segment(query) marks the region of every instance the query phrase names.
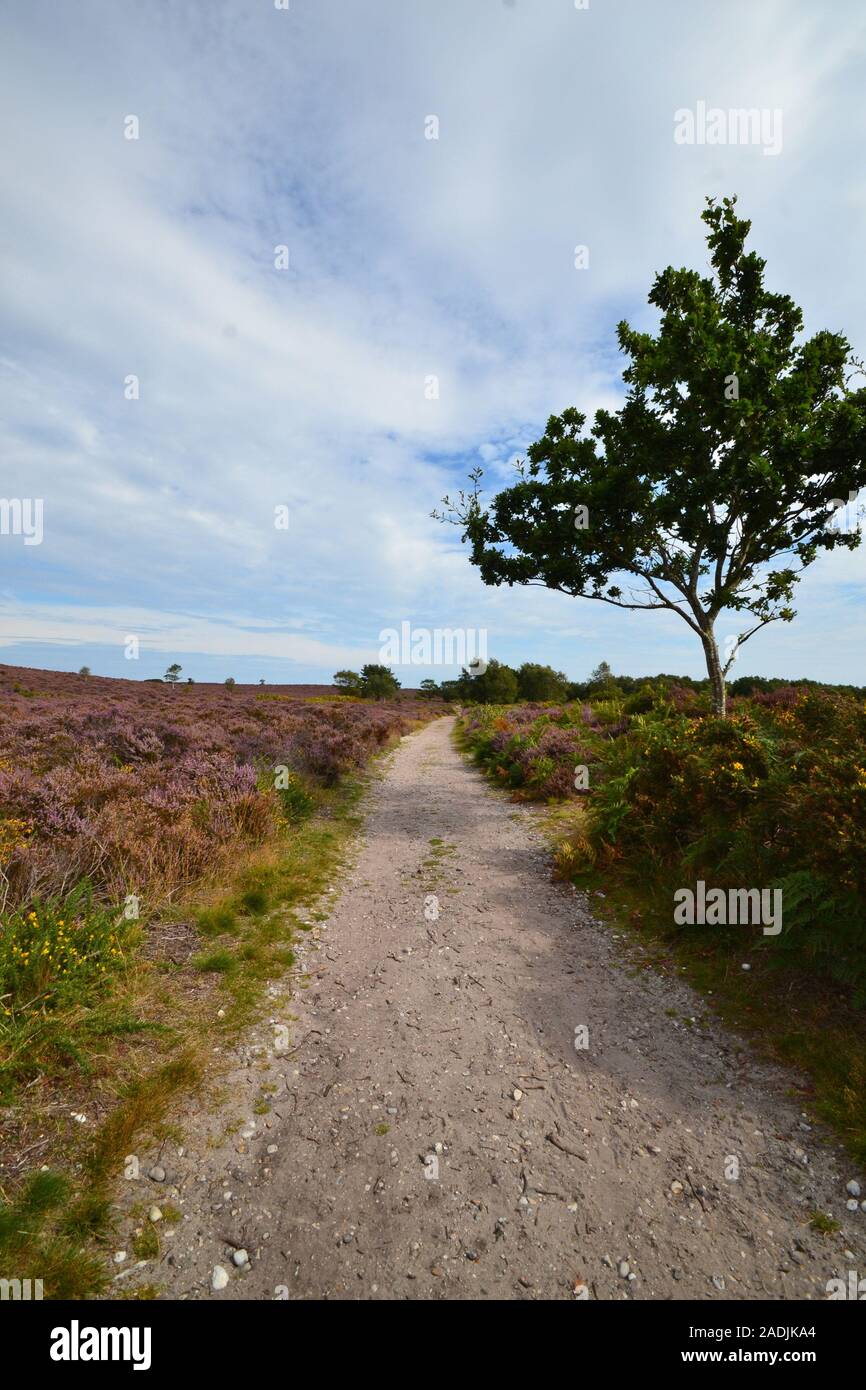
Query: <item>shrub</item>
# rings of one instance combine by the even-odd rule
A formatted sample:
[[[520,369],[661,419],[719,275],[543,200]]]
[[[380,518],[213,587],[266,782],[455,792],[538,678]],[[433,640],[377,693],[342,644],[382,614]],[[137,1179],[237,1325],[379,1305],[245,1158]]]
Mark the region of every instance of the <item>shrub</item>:
[[[569,705],[554,715],[535,705],[473,712],[464,724],[465,736],[480,765],[517,795],[542,799],[574,797],[572,775],[575,764],[591,765],[586,831],[557,850],[557,869],[562,876],[581,872],[611,854],[638,867],[642,877],[684,884],[701,877],[718,887],[782,888],[783,931],[773,942],[773,960],[803,967],[852,987],[856,1002],[866,1001],[866,708],[859,698],[812,688],[780,687],[735,700],[727,720],[705,713],[705,695],[671,683],[651,700],[643,687],[624,701],[607,693],[590,705]]]
[[[91,1002],[95,994],[104,994],[111,977],[121,971],[137,928],[120,913],[95,904],[90,884],[83,883],[66,897],[35,901],[28,911],[21,909],[7,915],[0,930],[0,1013],[9,1020],[23,1013],[37,1013],[54,1010],[62,1005]]]

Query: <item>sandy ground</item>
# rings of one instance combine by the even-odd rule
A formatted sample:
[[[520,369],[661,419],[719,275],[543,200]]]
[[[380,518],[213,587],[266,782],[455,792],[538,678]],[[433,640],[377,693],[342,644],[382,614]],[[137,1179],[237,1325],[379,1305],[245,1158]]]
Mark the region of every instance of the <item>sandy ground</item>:
[[[848,1212],[846,1182],[861,1175],[787,1097],[791,1079],[755,1062],[742,1042],[704,1018],[701,1001],[679,982],[631,969],[625,945],[595,923],[586,898],[551,881],[546,848],[532,812],[517,808],[465,764],[450,742],[452,720],[442,720],[401,742],[370,794],[365,834],[329,919],[306,937],[302,958],[310,985],[289,995],[272,986],[273,1015],[227,1059],[226,1102],[216,1113],[184,1116],[186,1143],[143,1157],[142,1178],[127,1184],[126,1202],[174,1204],[183,1218],[171,1228],[163,1220],[161,1257],[140,1267],[126,1257],[114,1286],[155,1282],[167,1298],[652,1299],[825,1299],[827,1279],[866,1269],[866,1211]],[[831,1212],[843,1229],[824,1238],[809,1228],[814,1209]],[[216,1266],[228,1275],[223,1290],[211,1286]],[[160,1182],[144,1176],[153,1163],[166,1170]],[[265,1088],[271,1110],[255,1105]]]

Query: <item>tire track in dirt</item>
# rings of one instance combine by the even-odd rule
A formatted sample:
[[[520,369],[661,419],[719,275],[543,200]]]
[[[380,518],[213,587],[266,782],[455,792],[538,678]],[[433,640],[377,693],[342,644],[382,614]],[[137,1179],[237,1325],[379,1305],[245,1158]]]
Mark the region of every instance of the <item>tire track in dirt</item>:
[[[477,1299],[572,1298],[825,1299],[827,1279],[866,1269],[865,1213],[847,1213],[845,1185],[852,1166],[784,1094],[791,1080],[750,1058],[746,1046],[715,1023],[688,1028],[680,1020],[703,1015],[702,1003],[685,985],[644,971],[632,977],[621,948],[594,920],[584,895],[550,881],[548,852],[529,811],[517,809],[465,764],[453,746],[451,719],[436,721],[402,742],[370,794],[360,849],[329,920],[306,947],[310,987],[294,994],[291,1051],[263,1060],[264,1044],[240,1050],[231,1082],[252,1116],[242,1137],[216,1143],[213,1126],[192,1119],[183,1154],[169,1159],[170,1183],[183,1216],[156,1267],[141,1274],[159,1283],[167,1297]],[[265,1118],[250,1112],[250,1090],[265,1074],[274,1079],[273,1111]],[[809,1229],[814,1209],[832,1212],[843,1229],[825,1238]],[[219,1264],[230,1274],[224,1291],[212,1292],[210,1273]],[[241,1245],[250,1263],[236,1270],[230,1252]],[[575,1050],[575,1029],[588,1029],[588,1048]]]

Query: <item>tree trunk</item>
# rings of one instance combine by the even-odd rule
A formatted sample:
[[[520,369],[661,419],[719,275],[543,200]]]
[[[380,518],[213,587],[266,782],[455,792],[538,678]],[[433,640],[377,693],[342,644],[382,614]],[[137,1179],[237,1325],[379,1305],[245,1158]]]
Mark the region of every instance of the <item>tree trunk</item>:
[[[726,715],[726,688],[717,645],[713,629],[709,627],[702,635],[702,639],[709,678],[713,713],[723,719]]]

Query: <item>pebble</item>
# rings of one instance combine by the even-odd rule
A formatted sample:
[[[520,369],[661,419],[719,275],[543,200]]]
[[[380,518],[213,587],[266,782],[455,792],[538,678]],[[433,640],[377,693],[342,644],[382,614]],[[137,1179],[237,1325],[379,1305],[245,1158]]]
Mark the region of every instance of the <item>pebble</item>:
[[[846,1201],[846,1206],[849,1211],[855,1212],[859,1210],[859,1204],[856,1198],[851,1198]]]
[[[127,1257],[127,1253],[124,1249],[116,1252],[113,1257],[115,1263],[120,1264],[124,1262]]]
[[[160,1208],[155,1205],[150,1207],[148,1214],[148,1218],[153,1224],[157,1223],[163,1219],[163,1215]]]
[[[524,1094],[521,1089],[515,1088],[513,1091],[513,1099],[518,1102],[522,1100]]]
[[[858,1181],[851,1179],[846,1186],[846,1190],[851,1197],[859,1198],[861,1194],[861,1188]]]
[[[148,1171],[148,1176],[153,1182],[162,1183],[166,1180],[166,1170],[160,1165],[155,1165]]]
[[[724,1291],[726,1286],[725,1279],[721,1276],[712,1276],[712,1282],[715,1288],[720,1291]]]
[[[267,1146],[267,1154],[272,1155],[278,1153],[278,1147],[275,1143]]]
[[[626,1261],[621,1261],[618,1266],[619,1275],[624,1278],[627,1278],[630,1272],[630,1264]]]
[[[216,1265],[213,1270],[211,1281],[212,1290],[219,1291],[225,1288],[229,1281],[229,1276],[226,1270],[222,1266]]]
[[[670,1190],[672,1194],[680,1194],[683,1190],[683,1184],[676,1179],[671,1185]]]
[[[242,1248],[235,1250],[232,1256],[232,1260],[235,1266],[241,1268],[250,1264],[248,1252]]]

